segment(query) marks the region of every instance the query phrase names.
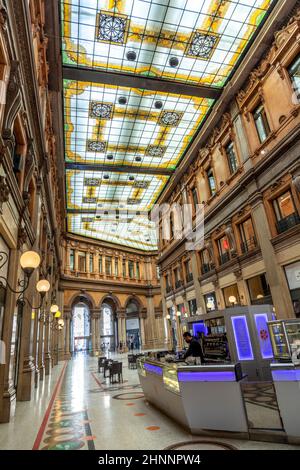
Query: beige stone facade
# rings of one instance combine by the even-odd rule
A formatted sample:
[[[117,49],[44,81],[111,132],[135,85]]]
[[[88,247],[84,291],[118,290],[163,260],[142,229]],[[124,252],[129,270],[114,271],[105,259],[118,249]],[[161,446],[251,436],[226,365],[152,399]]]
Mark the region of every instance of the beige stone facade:
[[[163,303],[166,309],[180,307],[185,315],[223,309],[231,306],[229,298],[234,297],[239,305],[262,303],[273,304],[278,318],[292,318],[300,315],[299,302],[299,292],[290,281],[289,274],[296,276],[299,271],[300,252],[299,145],[299,93],[293,77],[293,67],[300,58],[299,37],[299,14],[297,13],[281,30],[276,32],[275,39],[264,58],[251,73],[249,78],[242,88],[233,90],[235,94],[219,122],[205,141],[201,142],[201,133],[192,150],[185,158],[191,163],[188,168],[183,165],[160,199],[159,203],[180,204],[191,204],[194,212],[193,219],[196,228],[195,201],[204,207],[204,242],[200,249],[190,251],[186,249],[186,239],[176,239],[176,231],[172,239],[163,239],[163,224],[160,222],[160,254],[159,263],[162,277]],[[206,128],[209,129],[209,119]]]

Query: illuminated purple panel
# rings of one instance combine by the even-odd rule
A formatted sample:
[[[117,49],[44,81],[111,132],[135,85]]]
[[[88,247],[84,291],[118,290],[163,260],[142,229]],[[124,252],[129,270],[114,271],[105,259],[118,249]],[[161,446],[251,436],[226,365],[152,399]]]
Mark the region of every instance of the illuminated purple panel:
[[[145,370],[148,372],[158,375],[163,375],[163,369],[161,367],[146,363],[144,365]]]
[[[179,382],[232,382],[236,380],[235,372],[227,371],[222,371],[218,372],[178,372],[178,378]]]
[[[254,315],[255,319],[256,327],[257,330],[260,347],[261,354],[263,359],[269,359],[273,358],[273,352],[269,333],[267,324],[268,320],[268,315],[266,314],[256,314]]]
[[[204,323],[203,320],[202,322],[196,323],[193,324],[193,334],[196,338],[198,332],[200,333],[204,333],[205,337],[206,336],[208,332],[207,328]]]
[[[274,381],[300,381],[300,370],[272,370],[272,376]]]
[[[231,318],[235,339],[236,346],[239,360],[242,361],[250,361],[254,360],[254,357],[247,323],[246,316],[236,316]]]

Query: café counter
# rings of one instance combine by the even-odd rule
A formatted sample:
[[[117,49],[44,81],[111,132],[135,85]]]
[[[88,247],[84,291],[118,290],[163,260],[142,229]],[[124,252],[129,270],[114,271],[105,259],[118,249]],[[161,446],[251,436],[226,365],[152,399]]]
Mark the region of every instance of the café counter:
[[[187,366],[183,363],[173,364],[143,358],[138,361],[138,371],[141,385],[147,400],[169,416],[189,430],[192,434],[201,434],[208,431],[234,432],[243,435],[248,433],[247,420],[240,383],[243,379],[240,364]]]

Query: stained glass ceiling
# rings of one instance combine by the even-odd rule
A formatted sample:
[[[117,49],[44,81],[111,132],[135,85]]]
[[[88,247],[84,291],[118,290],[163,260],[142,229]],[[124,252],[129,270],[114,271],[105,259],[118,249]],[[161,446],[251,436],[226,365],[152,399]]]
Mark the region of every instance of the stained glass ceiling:
[[[147,220],[147,215],[175,169],[214,103],[204,89],[222,89],[271,5],[272,0],[93,0],[63,0],[62,5],[62,45],[65,76],[64,84],[65,134],[65,151],[68,230],[77,234],[148,251],[157,249],[154,226]],[[156,90],[140,88],[137,78],[154,78]],[[165,83],[177,83],[178,91],[170,93]],[[122,80],[115,77],[130,77],[130,86],[123,86]],[[195,93],[184,92],[182,84],[190,84]],[[85,74],[91,71],[100,73],[93,81]]]

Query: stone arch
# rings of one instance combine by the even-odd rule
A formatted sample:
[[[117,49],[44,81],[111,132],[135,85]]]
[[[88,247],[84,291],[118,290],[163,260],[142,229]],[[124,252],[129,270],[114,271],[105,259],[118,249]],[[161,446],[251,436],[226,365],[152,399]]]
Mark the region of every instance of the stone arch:
[[[116,296],[112,294],[106,294],[100,299],[99,306],[100,310],[102,306],[105,303],[109,304],[112,307],[117,311],[120,311],[121,309],[121,305],[120,301],[117,296]]]
[[[143,304],[141,300],[138,296],[134,295],[130,295],[126,300],[124,308],[125,308],[125,312],[128,306],[131,302],[135,303],[137,306],[139,311],[143,309]]]
[[[76,292],[70,299],[67,307],[71,309],[71,311],[76,304],[81,302],[87,304],[90,310],[95,310],[96,308],[95,302],[92,296],[85,292],[84,293],[80,292]]]

